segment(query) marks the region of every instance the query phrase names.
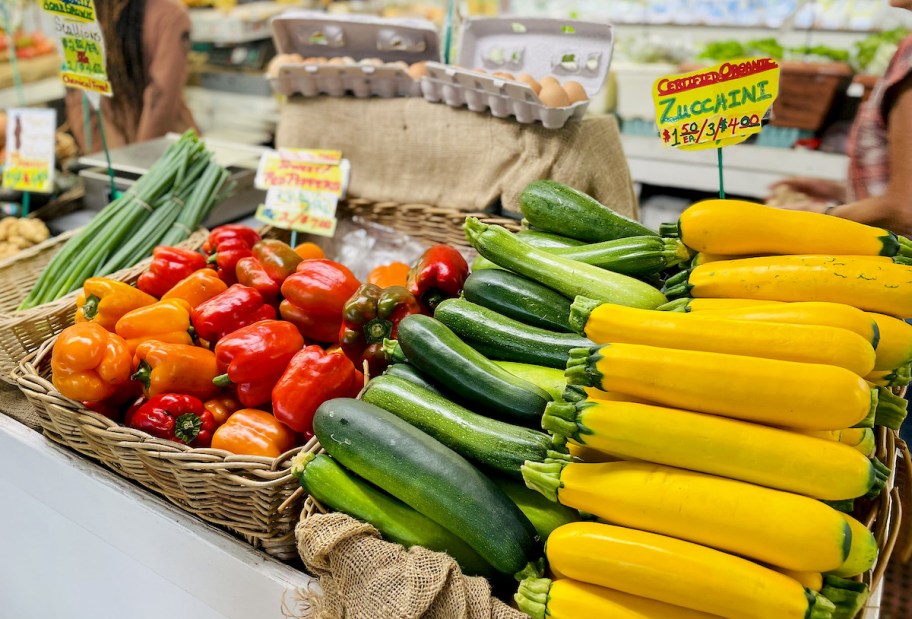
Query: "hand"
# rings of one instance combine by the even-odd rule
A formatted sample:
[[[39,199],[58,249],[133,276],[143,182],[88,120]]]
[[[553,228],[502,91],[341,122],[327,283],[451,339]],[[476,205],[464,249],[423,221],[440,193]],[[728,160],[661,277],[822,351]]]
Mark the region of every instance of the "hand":
[[[789,202],[768,202],[768,205],[787,210],[791,210],[812,212],[821,214],[826,213],[828,208],[835,204],[832,202],[823,202],[811,200],[805,198]]]
[[[823,203],[834,202],[843,203],[846,199],[846,188],[844,184],[833,181],[815,178],[793,177],[778,182],[769,187],[774,194],[766,201],[773,202],[775,206],[782,206],[781,203],[795,201],[799,197],[810,201]],[[792,194],[800,194],[795,196]]]

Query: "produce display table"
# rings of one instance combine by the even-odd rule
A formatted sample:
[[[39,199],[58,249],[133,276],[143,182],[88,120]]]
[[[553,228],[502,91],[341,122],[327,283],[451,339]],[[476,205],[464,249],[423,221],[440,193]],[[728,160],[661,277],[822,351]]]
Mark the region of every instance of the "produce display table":
[[[307,617],[296,602],[295,590],[315,584],[308,575],[273,559],[68,450],[51,443],[40,434],[0,414],[0,493],[5,508],[0,512],[0,527],[4,531],[0,567],[0,615],[22,619],[45,617],[112,618],[230,619]]]

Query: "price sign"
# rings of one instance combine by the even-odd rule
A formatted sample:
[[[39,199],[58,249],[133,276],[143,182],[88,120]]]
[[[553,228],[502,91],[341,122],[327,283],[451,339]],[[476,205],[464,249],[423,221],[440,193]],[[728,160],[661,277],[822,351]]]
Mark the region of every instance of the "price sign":
[[[61,78],[65,86],[82,90],[98,95],[113,96],[106,69],[104,41],[100,26],[97,22],[93,0],[42,0],[43,10],[53,15],[55,32],[64,62],[61,73]]]
[[[724,63],[717,66],[681,75],[662,77],[654,83],[653,94],[656,110],[656,120],[662,142],[667,146],[690,150],[721,147],[739,143],[761,130],[761,120],[772,105],[778,94],[779,84],[779,65],[771,58],[756,58]]]
[[[2,183],[4,188],[16,191],[44,193],[52,193],[54,177],[56,113],[53,109],[27,109],[11,109],[7,111],[8,117],[5,164],[3,170]]]
[[[337,222],[335,215],[338,201],[345,193],[350,169],[350,163],[341,157],[341,151],[294,149],[266,152],[261,159],[255,181],[256,187],[267,190],[265,203],[258,208],[256,215],[257,219],[278,228],[330,237],[335,234]]]

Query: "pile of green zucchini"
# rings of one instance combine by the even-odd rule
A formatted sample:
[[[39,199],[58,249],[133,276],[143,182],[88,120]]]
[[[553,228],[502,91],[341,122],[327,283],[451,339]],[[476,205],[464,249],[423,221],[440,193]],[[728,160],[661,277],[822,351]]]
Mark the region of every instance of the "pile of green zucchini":
[[[563,399],[566,384],[564,371],[571,349],[592,346],[591,341],[572,332],[569,306],[576,295],[638,307],[658,308],[667,299],[645,280],[689,259],[689,251],[676,239],[663,239],[634,221],[622,217],[585,195],[552,181],[537,181],[527,186],[520,204],[529,229],[517,234],[468,218],[465,233],[479,254],[460,298],[443,301],[432,316],[412,315],[398,323],[398,340],[386,342],[385,349],[393,363],[385,373],[372,379],[359,400],[339,399],[324,402],[314,417],[314,432],[328,455],[301,454],[294,460],[292,471],[307,491],[323,505],[373,524],[385,538],[407,547],[418,545],[451,554],[468,574],[526,576],[540,569],[544,541],[557,526],[579,519],[580,514],[523,486],[520,468],[527,461],[543,462],[546,458],[571,459],[540,427],[546,404]]]

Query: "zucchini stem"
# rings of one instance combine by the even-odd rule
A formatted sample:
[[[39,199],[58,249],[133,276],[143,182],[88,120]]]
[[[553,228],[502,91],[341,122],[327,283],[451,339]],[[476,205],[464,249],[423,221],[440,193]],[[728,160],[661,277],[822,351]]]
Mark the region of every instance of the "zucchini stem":
[[[660,306],[656,309],[660,311],[689,312],[688,305],[692,299],[686,297],[676,299]]]
[[[879,405],[878,388],[870,388],[870,394],[871,394],[869,411],[867,416],[853,427],[858,428],[870,428],[874,426],[876,412]]]
[[[833,619],[853,619],[868,600],[869,590],[865,583],[828,575],[824,577],[824,582],[820,593],[834,604],[836,608],[832,615]]]
[[[601,385],[602,375],[596,367],[597,362],[602,358],[598,352],[600,348],[576,348],[570,350],[565,374],[568,384],[592,387],[598,387]]]
[[[905,418],[907,413],[907,401],[903,398],[893,393],[891,389],[884,387],[878,387],[876,391],[876,400],[874,417],[873,422],[877,425],[885,426],[893,430],[898,430]]]
[[[871,488],[864,498],[873,498],[879,495],[883,490],[891,472],[889,468],[878,459],[872,457],[871,461],[872,467],[872,477]]]
[[[547,462],[539,462],[527,461],[521,467],[521,472],[524,480],[527,487],[538,492],[550,500],[555,502],[559,502],[558,494],[559,490],[562,486],[560,479],[561,472],[568,463],[555,461]]]
[[[546,578],[526,578],[521,581],[517,592],[514,596],[514,600],[518,608],[533,619],[546,619],[547,615],[547,604],[552,581]]]
[[[291,475],[296,478],[303,488],[307,486],[304,483],[303,473],[306,468],[317,456],[311,452],[301,452],[291,460]]]
[[[805,619],[832,619],[836,608],[835,604],[825,597],[815,592],[805,589],[805,592],[808,598],[809,608]]]
[[[565,402],[550,402],[546,406],[542,421],[542,428],[555,435],[558,435],[578,441],[581,428],[577,422],[578,411],[576,405]]]
[[[569,326],[578,334],[584,336],[586,335],[585,329],[591,314],[594,310],[604,303],[587,297],[581,296],[576,296],[570,307]]]

